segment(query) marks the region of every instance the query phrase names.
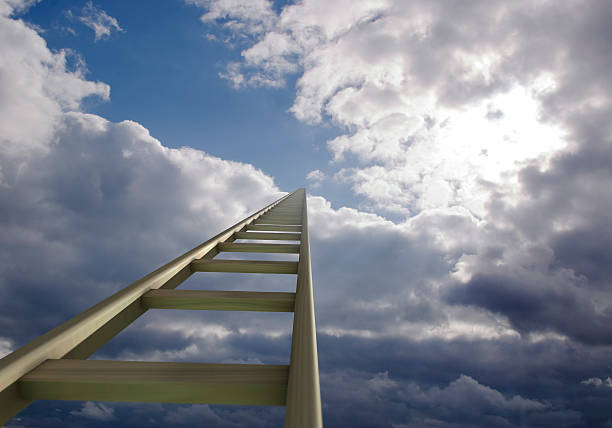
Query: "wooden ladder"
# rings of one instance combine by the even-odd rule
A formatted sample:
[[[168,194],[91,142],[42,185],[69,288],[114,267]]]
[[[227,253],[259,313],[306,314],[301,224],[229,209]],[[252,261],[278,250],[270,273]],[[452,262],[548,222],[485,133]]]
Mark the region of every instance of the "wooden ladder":
[[[140,402],[194,403],[286,406],[285,427],[322,427],[317,350],[305,189],[298,189],[229,228],[202,244],[158,269],[0,360],[0,425],[4,424],[34,400],[125,401]],[[248,311],[294,312],[290,365],[219,364],[88,360],[87,358],[146,311],[153,308]],[[194,272],[223,272],[297,274],[296,292],[273,292],[174,290]],[[298,253],[300,261],[214,260],[220,252],[279,253]],[[300,242],[296,244],[260,242],[275,240]],[[256,241],[236,243],[238,239]]]

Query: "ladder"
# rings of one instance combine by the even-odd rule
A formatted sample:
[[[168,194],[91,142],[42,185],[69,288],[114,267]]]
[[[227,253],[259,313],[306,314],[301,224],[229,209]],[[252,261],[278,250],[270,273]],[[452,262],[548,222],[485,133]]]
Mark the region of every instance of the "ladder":
[[[35,400],[115,401],[286,406],[285,428],[317,428],[322,426],[318,363],[305,188],[301,188],[278,200],[57,327],[0,360],[0,425],[5,423]],[[86,359],[150,308],[249,311],[294,312],[290,361],[290,365],[223,364],[89,360]],[[270,292],[179,290],[174,289],[195,272],[213,272],[297,274],[296,292]],[[276,253],[299,253],[299,261],[239,260],[214,260],[220,252]],[[277,243],[273,241],[299,241],[299,244]],[[255,242],[234,242],[247,240]]]

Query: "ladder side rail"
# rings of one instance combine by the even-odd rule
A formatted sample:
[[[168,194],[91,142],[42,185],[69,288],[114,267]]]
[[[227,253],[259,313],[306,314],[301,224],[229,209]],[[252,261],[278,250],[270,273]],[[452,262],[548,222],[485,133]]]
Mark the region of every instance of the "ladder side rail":
[[[216,248],[217,244],[229,238],[281,202],[295,194],[294,192],[279,199],[220,233],[102,301],[4,357],[0,361],[0,424],[4,424],[30,403],[21,396],[16,382],[27,373],[48,359],[58,359],[63,357],[115,318],[134,305],[140,305],[139,300],[149,290],[162,288],[165,284],[190,265],[193,260],[200,258]],[[135,317],[125,317],[125,326],[129,325]],[[103,334],[105,340],[110,340],[113,336]],[[123,329],[116,326],[113,328],[117,333]],[[99,348],[106,342],[95,344]]]
[[[295,303],[289,375],[286,407],[285,428],[322,428],[322,420],[316,332],[312,280],[310,255],[307,210],[305,189],[299,189],[303,194],[303,200],[302,229]]]

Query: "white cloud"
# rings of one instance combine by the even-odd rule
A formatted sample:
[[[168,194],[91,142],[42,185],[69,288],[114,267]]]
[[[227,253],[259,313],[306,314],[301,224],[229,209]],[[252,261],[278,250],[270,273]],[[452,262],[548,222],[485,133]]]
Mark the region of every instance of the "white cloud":
[[[167,148],[149,134],[147,129],[135,122],[112,123],[99,116],[79,111],[82,98],[93,95],[108,99],[110,89],[106,84],[87,81],[81,72],[66,70],[65,52],[51,53],[41,37],[22,22],[0,16],[0,86],[0,125],[2,132],[0,199],[3,207],[0,228],[3,244],[0,253],[0,302],[16,302],[3,310],[2,326],[19,338],[26,337],[37,322],[25,323],[23,316],[38,304],[34,296],[50,282],[55,284],[46,304],[48,328],[100,299],[281,196],[271,177],[249,164],[224,160],[192,148]],[[33,253],[42,261],[34,271],[25,267]],[[66,293],[75,297],[69,301],[53,302]],[[108,263],[111,268],[100,268]]]
[[[100,8],[94,5],[92,1],[88,1],[83,8],[79,17],[79,21],[94,31],[95,36],[94,40],[97,41],[109,37],[113,31],[121,32],[124,31],[120,26],[117,19],[107,14],[107,12]]]
[[[309,172],[306,176],[306,178],[311,184],[311,188],[315,188],[319,187],[322,181],[326,179],[326,175],[323,171],[316,169],[318,170],[313,170]]]
[[[321,181],[322,180],[325,178],[325,173],[324,173],[320,170],[316,169],[318,170],[313,170],[308,173],[306,177],[307,180]]]
[[[36,3],[41,0],[4,0],[0,2],[0,15],[5,16],[9,16],[14,13],[18,13],[24,11],[32,5]]]
[[[541,411],[550,406],[535,400],[526,399],[516,395],[508,399],[497,390],[481,384],[470,376],[462,375],[447,386],[443,388],[434,387],[424,392],[417,386],[407,389],[403,394],[406,400],[415,401],[419,404],[429,406],[445,406],[458,412],[473,412],[475,408],[482,412],[491,412],[496,413],[511,410],[527,412],[532,411]]]
[[[605,380],[600,378],[594,377],[581,381],[580,383],[584,385],[596,387],[605,387],[612,388],[612,378],[608,377]]]
[[[265,13],[266,32],[254,34],[255,40],[242,53],[243,62],[232,62],[224,75],[237,87],[252,85],[283,86],[285,74],[298,72],[297,92],[291,111],[300,120],[316,124],[326,117],[347,131],[327,143],[338,166],[348,154],[356,155],[361,165],[341,168],[337,175],[353,186],[355,192],[370,199],[376,209],[410,215],[422,210],[462,205],[482,217],[491,189],[482,182],[516,188],[516,173],[526,160],[539,159],[543,162],[566,144],[562,127],[540,121],[541,100],[558,88],[561,70],[552,70],[537,62],[537,54],[514,35],[515,22],[522,14],[523,4],[487,3],[473,13],[441,2],[370,1],[355,3],[308,0],[284,7],[274,20]],[[241,13],[217,12],[220,6],[215,2],[198,3],[208,9],[209,20],[228,15],[241,22]],[[532,69],[517,69],[514,64],[527,54],[535,62]],[[544,3],[535,7],[536,12],[545,15],[548,5]],[[250,25],[258,13],[250,13],[244,23]],[[546,43],[555,44],[554,36],[547,35]],[[495,31],[486,23],[497,20]],[[572,13],[570,6],[561,13]]]
[[[13,351],[13,345],[11,340],[7,338],[1,337],[0,338],[0,358],[1,358]]]
[[[404,264],[376,239],[377,262],[398,277],[418,278],[441,293],[433,296],[419,288],[418,298],[445,313],[440,336],[455,337],[473,333],[485,337],[550,333],[590,342],[612,340],[608,325],[612,297],[604,291],[610,278],[609,236],[596,232],[609,229],[609,219],[602,216],[610,202],[609,177],[610,106],[609,41],[605,16],[610,16],[610,6],[602,1],[583,9],[577,1],[560,5],[549,2],[478,2],[467,5],[436,1],[394,1],[364,2],[349,9],[344,2],[305,1],[284,6],[268,31],[251,35],[240,61],[233,64],[242,87],[270,69],[276,70],[275,83],[296,70],[273,66],[284,61],[298,66],[295,98],[290,110],[298,120],[315,124],[329,120],[344,132],[327,143],[332,156],[331,176],[365,198],[359,207],[379,214],[371,217],[346,209],[313,214],[322,240],[335,235],[335,230],[351,230],[355,217],[360,225],[354,233],[367,243],[395,230],[405,242],[397,245],[413,257],[412,245],[426,242],[431,260],[438,256],[447,264],[437,273],[404,271],[391,263]],[[445,299],[457,306],[479,307],[500,320],[500,327],[491,329],[446,308]],[[367,328],[329,323],[326,331],[372,337],[384,331],[377,323]],[[558,314],[571,309],[583,314],[583,323],[570,326]],[[380,235],[373,239],[362,221],[367,218]],[[381,268],[354,253],[354,259],[374,270]],[[531,305],[532,300],[550,296],[546,305]],[[405,283],[388,285],[389,289],[414,287]],[[465,290],[450,292],[454,283],[465,285]],[[566,30],[557,24],[562,21],[574,23]],[[393,218],[398,224],[386,224],[383,215]],[[357,294],[367,295],[365,283]],[[379,305],[393,304],[384,297]],[[360,281],[338,275],[344,281]],[[415,331],[409,324],[402,331]]]
[[[334,389],[328,398],[329,408],[350,404],[350,412],[357,412],[361,409],[370,409],[374,403],[385,412],[383,418],[379,415],[372,417],[365,411],[361,412],[360,419],[364,419],[371,424],[382,419],[393,427],[454,426],[521,426],[516,422],[515,415],[519,413],[522,421],[553,410],[551,404],[519,395],[508,395],[482,383],[470,376],[463,374],[452,380],[442,382],[440,386],[434,385],[422,386],[415,382],[395,377],[388,371],[369,373],[354,371],[332,373],[322,379],[324,385],[333,383],[346,385],[341,392]],[[347,411],[343,417],[349,417]]]
[[[84,98],[91,96],[109,99],[110,87],[104,83],[87,81],[84,77],[84,67],[71,71],[67,70],[66,60],[71,51],[61,50],[54,54],[48,49],[45,42],[36,32],[19,21],[0,15],[0,68],[3,78],[2,87],[3,95],[0,99],[0,123],[3,160],[0,164],[0,185],[5,185],[18,174],[22,163],[33,153],[44,153],[53,143],[53,135],[64,111],[77,109]]]
[[[207,12],[200,17],[203,22],[208,22],[218,20],[224,21],[223,26],[228,29],[244,37],[262,33],[270,29],[277,19],[270,2],[266,0],[254,0],[246,2],[239,0],[186,0],[186,2],[195,5],[206,8]]]
[[[84,403],[81,410],[75,411],[70,412],[72,415],[101,421],[110,421],[115,419],[114,410],[113,408],[109,406],[102,403],[96,403],[88,401]]]

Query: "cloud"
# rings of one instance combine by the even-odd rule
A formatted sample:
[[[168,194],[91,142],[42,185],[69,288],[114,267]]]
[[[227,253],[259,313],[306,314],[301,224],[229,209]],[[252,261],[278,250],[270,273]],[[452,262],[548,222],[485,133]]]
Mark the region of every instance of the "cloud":
[[[424,209],[462,205],[482,216],[491,189],[481,185],[482,180],[504,186],[503,173],[516,173],[518,163],[548,155],[566,144],[561,127],[538,121],[541,99],[559,84],[560,77],[544,65],[527,70],[514,68],[514,63],[526,55],[534,60],[539,54],[529,50],[526,34],[518,40],[514,30],[523,15],[524,6],[496,3],[474,6],[474,10],[441,2],[360,2],[359,6],[310,0],[286,6],[272,19],[264,18],[269,31],[251,34],[254,39],[241,53],[241,61],[232,61],[224,75],[237,87],[252,85],[283,86],[287,75],[298,73],[297,91],[291,111],[299,120],[316,124],[327,118],[346,132],[327,143],[339,170],[337,176],[371,201],[376,209],[408,215]],[[356,156],[361,166],[340,167],[347,156]],[[217,1],[201,5],[212,14],[219,6]],[[547,14],[546,5],[537,5],[534,10],[539,14]],[[251,18],[242,21],[238,13],[233,18],[250,26]],[[547,36],[546,43],[556,44],[555,36]],[[495,32],[484,22],[497,22]],[[489,120],[493,111],[497,120]]]
[[[3,235],[11,250],[2,253],[3,298],[23,297],[54,277],[57,284],[54,293],[71,293],[84,284],[89,284],[91,303],[125,283],[191,247],[279,196],[271,178],[249,165],[223,160],[190,148],[168,149],[150,136],[147,130],[134,122],[111,123],[97,116],[74,112],[64,113],[56,131],[52,149],[42,157],[30,159],[10,185],[0,189],[7,207],[3,215]],[[48,253],[34,273],[23,276],[24,264],[18,260],[33,251],[39,254]],[[16,305],[8,311],[15,316],[30,309]],[[115,259],[112,268],[104,268],[98,261]],[[29,304],[38,305],[38,300],[25,299]],[[72,271],[72,280],[61,273]]]
[[[6,338],[0,338],[0,358],[1,358],[13,351],[12,341]]]
[[[223,428],[237,428],[245,426],[254,427],[270,427],[283,424],[284,414],[282,408],[268,408],[264,407],[245,409],[236,406],[231,411],[228,405],[224,407],[219,406],[196,405],[187,407],[179,407],[175,410],[170,411],[162,420],[167,424],[171,424],[174,426],[189,426],[200,425],[206,422],[206,426],[211,426]]]
[[[353,395],[342,402],[330,399],[337,391],[359,391],[358,386],[335,389],[333,380],[325,388],[329,400],[344,410],[332,411],[331,424],[343,425],[349,407],[363,425],[390,426],[505,426],[606,425],[610,411],[598,412],[579,402],[595,403],[604,389],[586,392],[582,379],[597,379],[598,351],[611,345],[610,248],[612,241],[609,211],[612,162],[609,147],[612,142],[610,76],[610,4],[599,0],[584,8],[580,3],[522,2],[363,2],[349,9],[345,3],[309,0],[285,6],[267,21],[268,31],[250,33],[230,65],[235,86],[279,86],[296,77],[295,96],[289,110],[298,120],[315,125],[328,122],[343,132],[327,142],[331,161],[328,174],[364,199],[359,209],[332,208],[328,200],[311,196],[309,200],[318,327],[324,338],[357,358],[325,369],[343,372],[334,379],[346,386],[358,365],[382,388],[410,384],[412,373],[398,380],[390,369],[419,365],[408,355],[425,349],[430,359],[448,351],[449,374],[436,388],[467,388],[487,396],[489,385],[509,400],[517,393],[547,407],[527,417],[502,415],[475,422],[454,407],[443,418],[430,407],[410,420],[376,420],[379,414],[401,415],[406,408],[391,399],[377,401],[378,413],[368,416]],[[532,348],[548,354],[578,346],[584,350],[580,377],[563,364],[561,380],[544,368],[550,356],[534,359],[532,377],[519,386],[500,371],[495,384],[464,368],[469,357],[455,364],[461,342],[486,343],[483,356],[505,351],[512,340],[518,347],[496,362],[480,361],[484,371],[511,364],[512,354],[522,361]],[[444,364],[439,362],[416,382],[421,392],[435,390],[425,385]],[[533,380],[544,372],[549,388]],[[571,398],[563,399],[555,390],[571,390]],[[395,366],[385,357],[397,351]],[[372,374],[373,361],[380,362],[379,370]],[[320,349],[330,353],[336,347],[323,345]],[[440,348],[430,349],[432,341],[440,341]],[[374,377],[387,371],[389,379]]]
[[[242,52],[242,60],[232,64],[243,85],[271,64],[287,61],[298,66],[295,98],[290,111],[300,120],[315,124],[327,119],[346,131],[327,143],[338,171],[333,176],[366,198],[365,207],[378,213],[404,217],[407,225],[429,218],[422,226],[438,225],[425,235],[440,242],[453,241],[456,231],[443,221],[458,209],[463,210],[475,225],[465,229],[464,242],[444,257],[449,261],[448,278],[438,280],[449,288],[439,295],[456,305],[478,307],[507,318],[513,330],[526,334],[552,332],[593,343],[609,343],[608,317],[612,302],[604,290],[609,288],[609,220],[603,215],[610,203],[608,147],[611,133],[608,118],[610,111],[608,36],[606,19],[612,12],[607,2],[595,2],[586,10],[571,2],[555,8],[550,2],[530,3],[526,14],[526,3],[475,3],[468,6],[441,2],[363,2],[349,13],[337,13],[343,4],[310,0],[283,7],[269,31],[252,35],[253,39]],[[578,325],[563,320],[562,314],[569,310],[582,314],[585,323]],[[566,31],[555,23],[573,22]]]
[[[114,410],[113,408],[108,406],[101,403],[85,402],[82,407],[82,409],[78,411],[74,411],[70,412],[72,415],[95,420],[102,421],[110,421],[115,419]]]
[[[86,80],[84,72],[68,70],[63,52],[51,53],[40,35],[21,22],[4,16],[0,26],[0,46],[5,46],[0,64],[2,100],[0,112],[6,123],[0,160],[2,167],[0,233],[3,244],[0,253],[0,301],[13,303],[1,307],[0,330],[7,333],[1,343],[3,353],[20,346],[235,222],[283,195],[270,177],[249,164],[224,160],[188,147],[173,149],[166,147],[137,122],[112,123],[99,116],[81,111],[81,100],[92,95],[108,100],[110,88],[105,84]],[[249,362],[261,362],[272,348],[286,364],[288,354],[287,334],[292,327],[287,315],[286,326],[281,338],[267,340],[280,344],[257,350],[263,342],[250,330],[241,332],[237,325],[259,327],[257,321],[229,323],[216,331],[229,334],[203,335],[206,328],[194,329],[194,335],[180,336],[187,331],[181,319],[160,324],[144,316],[126,336],[120,336],[98,354],[108,358],[163,360],[205,360],[211,346],[218,345],[218,361],[236,362],[237,356]],[[68,403],[47,413],[32,408],[21,415],[25,425],[38,425],[54,418],[54,412],[62,412],[62,420],[78,417],[120,424],[126,414],[139,413],[138,406],[131,412],[123,405],[111,406],[86,402],[76,409]],[[255,422],[271,420],[268,412],[257,418],[248,411],[228,413],[237,421],[230,426],[244,426],[243,420]],[[231,340],[241,340],[252,345],[243,352],[232,353]],[[33,254],[40,262],[35,270],[31,269],[30,261]],[[172,411],[153,414],[159,423]],[[187,311],[187,322],[198,320],[197,315]],[[226,280],[219,285],[228,289],[237,286]],[[268,319],[263,325],[273,326],[279,323]],[[141,340],[149,334],[159,340]],[[177,409],[175,419],[185,412]],[[26,316],[36,311],[37,317]]]
[[[102,39],[110,37],[112,31],[121,32],[125,31],[120,26],[117,19],[107,14],[107,12],[100,8],[94,5],[92,1],[88,1],[81,11],[81,15],[78,17],[80,22],[94,31],[95,36],[94,41],[102,40]]]
[[[206,13],[201,16],[201,20],[205,23],[219,20],[223,22],[223,27],[243,38],[250,37],[254,35],[261,34],[271,28],[277,20],[276,16],[269,1],[265,0],[257,0],[246,2],[239,0],[186,0],[186,3],[192,4],[206,9]]]
[[[316,169],[311,171],[306,175],[306,179],[310,182],[313,189],[319,187],[322,181],[326,179],[326,177],[325,173],[320,170]]]
[[[601,387],[604,386],[610,388],[612,388],[612,378],[609,377],[604,380],[600,378],[594,377],[581,381],[581,384],[589,386],[597,387]]]
[[[0,102],[3,150],[0,154],[3,250],[0,254],[0,293],[3,301],[16,303],[2,310],[2,331],[12,331],[10,339],[17,345],[65,319],[66,314],[74,314],[231,224],[281,195],[270,177],[248,164],[223,160],[191,148],[169,149],[149,135],[148,130],[134,122],[112,123],[101,117],[79,111],[82,99],[92,95],[107,99],[110,90],[107,84],[87,81],[82,72],[67,70],[64,52],[52,53],[38,34],[23,23],[4,16],[0,28],[2,91],[5,95]],[[42,301],[48,312],[26,323],[22,316],[40,307]],[[33,272],[25,261],[36,253],[42,262]],[[76,297],[68,302],[60,296],[67,294]]]
[[[43,153],[48,150],[52,143],[56,125],[61,118],[63,111],[78,109],[85,98],[94,96],[106,100],[110,93],[110,87],[102,82],[94,82],[84,79],[85,69],[81,66],[73,70],[67,70],[67,58],[73,54],[66,49],[53,53],[48,49],[44,40],[33,30],[19,21],[11,19],[6,16],[0,16],[0,47],[3,53],[0,58],[3,80],[2,88],[3,95],[0,99],[0,126],[3,130],[1,137],[3,159],[0,164],[0,184],[7,185],[19,172],[22,162],[26,162],[29,156]]]
[[[458,302],[481,306],[504,314],[522,331],[544,330],[549,329],[582,341],[609,344],[612,338],[609,323],[611,302],[608,248],[612,239],[608,231],[611,226],[605,209],[612,201],[612,196],[606,184],[612,180],[609,167],[612,163],[606,148],[610,142],[611,128],[603,119],[604,111],[590,110],[588,120],[574,126],[571,136],[575,146],[573,150],[557,153],[545,167],[535,162],[528,163],[519,173],[520,192],[508,189],[496,189],[496,194],[489,202],[488,232],[480,238],[485,242],[498,242],[498,252],[487,253],[485,249],[463,257],[456,266],[456,273],[463,284],[449,290],[449,298]],[[565,315],[572,312],[581,322],[568,322]]]
[[[242,61],[231,63],[227,76],[238,86],[267,82],[271,85],[283,84],[284,75],[298,72],[297,93],[291,110],[298,119],[317,123],[325,116],[348,131],[328,143],[336,162],[352,152],[366,167],[344,169],[342,174],[356,192],[374,200],[378,207],[407,213],[429,208],[461,204],[481,213],[491,190],[479,185],[480,179],[506,186],[499,175],[505,172],[515,174],[523,161],[537,158],[541,161],[566,145],[563,127],[553,121],[543,122],[542,102],[546,107],[569,87],[584,85],[574,80],[574,54],[586,55],[576,42],[590,33],[589,28],[603,29],[600,17],[606,13],[605,3],[597,3],[580,15],[569,36],[559,31],[550,12],[551,3],[543,2],[532,6],[532,15],[525,17],[523,4],[474,4],[472,8],[439,2],[360,2],[359,7],[345,8],[341,2],[328,3],[312,0],[284,7],[269,31],[257,36],[255,41],[242,51]],[[607,73],[600,59],[603,47],[598,41],[589,51],[595,81]],[[574,17],[574,6],[569,3],[553,12],[559,18]],[[379,194],[380,182],[385,183],[389,191]],[[213,11],[218,5],[213,2],[206,5]],[[487,22],[495,22],[495,32]],[[598,94],[602,101],[607,95]]]
[[[548,413],[551,405],[535,400],[527,399],[518,395],[507,397],[496,390],[480,383],[470,376],[463,375],[442,386],[433,386],[424,388],[413,382],[405,382],[394,380],[387,372],[377,373],[372,377],[360,372],[355,373],[336,373],[326,378],[326,382],[350,383],[352,387],[346,390],[352,410],[358,413],[349,420],[361,420],[364,426],[515,426],[521,426],[521,422]],[[387,415],[383,420],[362,410],[367,402],[375,402],[387,411]],[[335,395],[331,399],[334,403],[343,398]]]

